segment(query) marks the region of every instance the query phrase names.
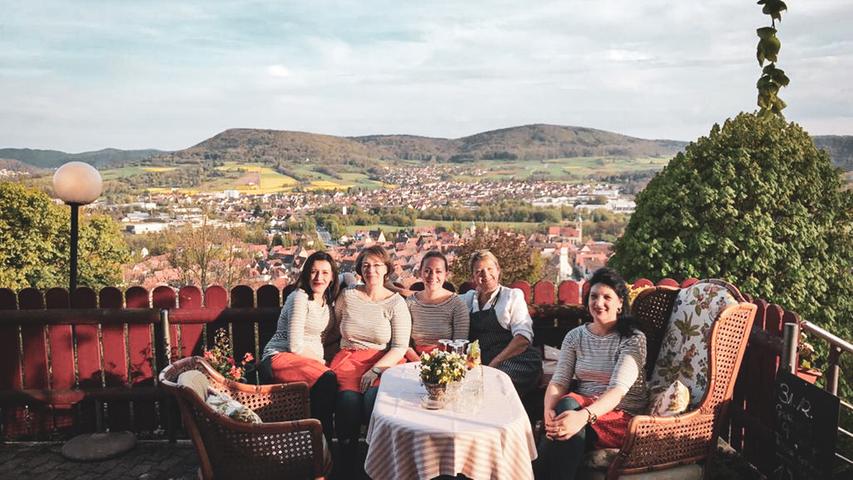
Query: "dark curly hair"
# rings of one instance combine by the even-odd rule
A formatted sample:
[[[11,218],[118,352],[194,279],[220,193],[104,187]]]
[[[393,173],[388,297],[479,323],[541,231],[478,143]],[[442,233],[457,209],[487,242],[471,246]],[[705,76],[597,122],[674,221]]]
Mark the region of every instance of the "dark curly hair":
[[[590,292],[593,286],[600,283],[610,287],[622,301],[622,310],[618,314],[616,327],[621,337],[628,337],[634,335],[635,323],[635,319],[631,316],[630,312],[628,296],[628,288],[624,279],[612,268],[604,267],[597,270],[587,282],[589,288],[585,290],[583,301],[584,307],[589,311],[589,298]]]
[[[320,251],[316,251],[307,258],[298,279],[297,287],[303,290],[308,295],[309,299],[314,300],[314,295],[311,283],[311,269],[316,261],[325,261],[330,264],[332,272],[332,277],[330,283],[325,292],[325,297],[327,304],[331,305],[336,297],[339,289],[338,265],[328,252]]]

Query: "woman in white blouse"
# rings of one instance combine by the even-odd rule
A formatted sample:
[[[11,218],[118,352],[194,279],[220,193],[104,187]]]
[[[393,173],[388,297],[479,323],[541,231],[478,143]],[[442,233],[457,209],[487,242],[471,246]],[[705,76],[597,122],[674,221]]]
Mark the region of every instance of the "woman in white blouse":
[[[469,336],[472,341],[479,340],[483,364],[502,370],[509,375],[519,395],[522,396],[536,386],[542,372],[541,355],[538,349],[532,345],[533,337],[532,321],[522,291],[517,289],[510,288],[500,285],[500,267],[497,259],[489,250],[479,250],[473,254],[469,262],[470,271],[476,288],[462,296],[470,314]]]
[[[278,321],[277,330],[265,347],[262,356],[261,366],[274,381],[281,383],[305,381],[310,389],[311,413],[322,422],[325,436],[331,438],[333,430],[332,420],[338,383],[335,373],[328,368],[324,361],[324,343],[325,333],[331,322],[332,303],[338,293],[338,273],[336,263],[327,252],[318,251],[308,257],[298,279],[297,288],[287,297]]]

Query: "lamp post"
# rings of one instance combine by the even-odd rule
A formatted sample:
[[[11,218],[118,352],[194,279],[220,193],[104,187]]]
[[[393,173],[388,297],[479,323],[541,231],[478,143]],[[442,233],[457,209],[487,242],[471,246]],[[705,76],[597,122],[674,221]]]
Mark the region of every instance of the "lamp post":
[[[92,166],[82,162],[74,161],[65,164],[58,168],[53,177],[53,186],[56,196],[71,207],[70,230],[70,248],[69,299],[72,303],[77,285],[78,231],[79,207],[94,202],[102,193],[102,179],[100,173]],[[103,406],[100,401],[96,401],[96,428],[99,433],[78,435],[64,444],[61,452],[66,458],[77,461],[103,460],[127,451],[135,446],[135,436],[129,432],[103,432]],[[76,341],[76,330],[72,335]]]
[[[65,164],[58,168],[53,177],[53,186],[56,196],[71,207],[70,260],[69,291],[69,298],[72,298],[77,285],[78,232],[78,225],[79,207],[93,202],[99,197],[102,191],[102,179],[100,173],[92,166],[82,162],[74,161]]]

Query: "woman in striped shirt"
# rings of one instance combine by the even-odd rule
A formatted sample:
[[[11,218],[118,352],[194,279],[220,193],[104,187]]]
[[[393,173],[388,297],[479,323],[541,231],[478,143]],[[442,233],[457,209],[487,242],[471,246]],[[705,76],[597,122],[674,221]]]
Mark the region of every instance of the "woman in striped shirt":
[[[407,298],[407,304],[411,313],[412,321],[412,342],[415,350],[408,355],[430,351],[437,347],[439,339],[468,339],[469,321],[467,307],[458,295],[443,288],[447,275],[448,264],[445,256],[437,251],[429,251],[424,256],[420,264],[419,273],[424,285],[424,290],[415,293]]]
[[[341,349],[332,360],[331,369],[337,374],[339,385],[336,409],[336,430],[343,449],[349,456],[354,453],[361,427],[371,416],[378,388],[379,378],[384,370],[402,362],[408,346],[411,332],[411,317],[404,299],[396,293],[387,289],[384,285],[392,265],[390,257],[383,247],[378,245],[363,249],[355,261],[356,272],[362,277],[364,284],[343,290],[335,305],[336,317],[340,327]]]
[[[569,331],[564,339],[556,371],[546,390],[544,402],[544,418],[546,438],[539,444],[539,455],[533,466],[538,479],[574,479],[585,451],[594,448],[618,448],[622,446],[630,419],[647,408],[648,394],[645,383],[646,339],[643,333],[633,327],[633,321],[628,312],[627,287],[625,282],[613,269],[603,268],[594,273],[589,281],[590,289],[583,301],[593,321]],[[570,393],[569,386],[573,379],[578,383]]]
[[[332,416],[334,411],[334,400],[337,389],[336,375],[324,363],[324,333],[330,324],[331,305],[338,292],[338,269],[332,257],[326,252],[318,251],[308,257],[298,279],[297,287],[287,298],[278,321],[277,330],[265,347],[262,356],[261,366],[271,378],[280,383],[303,381],[310,386],[311,413],[322,422],[324,435],[330,440],[333,432]]]

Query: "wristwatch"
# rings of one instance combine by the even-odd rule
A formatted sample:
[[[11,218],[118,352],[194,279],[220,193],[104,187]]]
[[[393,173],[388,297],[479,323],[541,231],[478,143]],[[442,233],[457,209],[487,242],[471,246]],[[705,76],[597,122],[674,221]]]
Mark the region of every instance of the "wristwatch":
[[[371,372],[375,373],[377,376],[381,376],[383,369],[380,367],[375,366],[371,368]]]

